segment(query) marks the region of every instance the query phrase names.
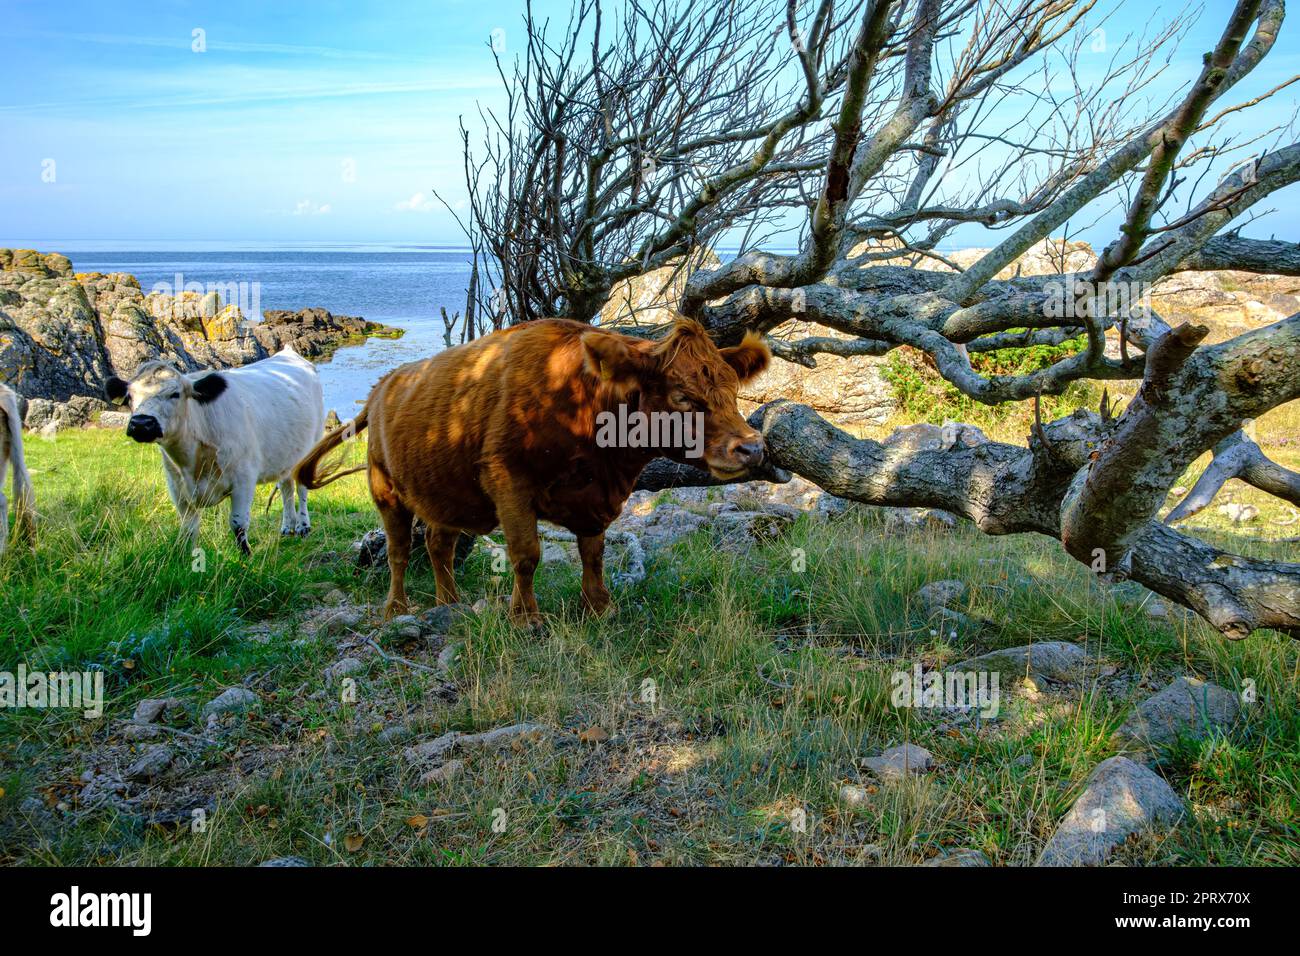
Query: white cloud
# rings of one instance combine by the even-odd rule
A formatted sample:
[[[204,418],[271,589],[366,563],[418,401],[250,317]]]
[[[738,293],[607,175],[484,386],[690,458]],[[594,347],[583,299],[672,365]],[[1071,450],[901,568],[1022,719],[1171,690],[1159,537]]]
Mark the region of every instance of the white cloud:
[[[297,202],[294,211],[294,215],[328,215],[331,211],[331,206],[329,203],[318,205],[309,199],[304,199]]]
[[[426,212],[432,211],[435,205],[434,201],[425,192],[416,192],[409,199],[397,202],[393,208],[399,211]]]

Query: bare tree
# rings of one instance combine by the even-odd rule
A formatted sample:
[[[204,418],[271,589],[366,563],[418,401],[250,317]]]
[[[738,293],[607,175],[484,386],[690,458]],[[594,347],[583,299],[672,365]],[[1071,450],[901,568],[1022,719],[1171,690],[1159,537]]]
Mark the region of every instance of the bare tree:
[[[1282,0],[1239,0],[1198,72],[1167,102],[1152,102],[1151,89],[1185,35],[1186,20],[1108,45],[1103,31],[1121,32],[1090,0],[860,0],[854,2],[626,0],[612,29],[596,0],[578,0],[563,31],[526,16],[526,45],[502,76],[508,93],[505,114],[483,113],[488,135],[478,147],[464,134],[470,231],[483,251],[483,277],[515,321],[555,314],[592,320],[616,283],[650,269],[674,264],[687,278],[678,307],[728,345],[749,329],[771,334],[794,319],[838,333],[770,340],[778,354],[808,366],[819,354],[879,355],[904,345],[918,350],[962,394],[989,405],[1059,393],[1073,382],[1142,379],[1140,391],[1119,418],[1086,412],[1036,427],[1026,448],[988,441],[973,428],[942,450],[851,438],[802,406],[777,401],[755,412],[775,462],[836,494],[873,504],[939,506],[966,516],[991,534],[1033,531],[1058,537],[1071,555],[1111,578],[1130,577],[1196,611],[1230,638],[1269,626],[1300,637],[1300,566],[1228,555],[1155,519],[1172,484],[1200,454],[1215,448],[1216,463],[1171,521],[1204,506],[1229,475],[1295,502],[1300,477],[1269,461],[1241,432],[1243,422],[1300,396],[1300,314],[1216,345],[1204,345],[1205,328],[1169,325],[1130,293],[1174,272],[1220,268],[1300,274],[1300,245],[1242,238],[1228,228],[1274,192],[1300,178],[1300,143],[1237,142],[1230,121],[1298,78],[1243,103],[1224,99],[1274,47],[1285,15]],[[1050,276],[1005,276],[1026,250],[1117,207],[1124,212],[1119,233],[1089,269]],[[1025,374],[982,376],[971,363],[972,352],[1078,339],[1083,346],[1067,358]],[[1007,233],[995,247],[962,270],[939,252],[940,242],[968,222]],[[799,223],[798,249],[783,254],[764,248],[791,221]],[[705,256],[724,235],[742,247],[725,265]],[[650,472],[648,483],[693,481],[682,469]],[[1203,188],[1207,173],[1226,158],[1237,162],[1216,184]]]

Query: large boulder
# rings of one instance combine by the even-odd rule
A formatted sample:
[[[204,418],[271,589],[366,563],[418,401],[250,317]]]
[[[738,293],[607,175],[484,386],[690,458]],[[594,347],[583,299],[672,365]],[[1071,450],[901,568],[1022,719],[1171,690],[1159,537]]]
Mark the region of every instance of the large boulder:
[[[1086,782],[1084,789],[1045,846],[1037,862],[1036,866],[1068,866],[1097,865],[1103,863],[1112,851],[1133,835],[1167,829],[1181,817],[1184,811],[1183,802],[1165,780],[1148,768],[1125,757],[1117,756],[1104,761],[1096,767]]]

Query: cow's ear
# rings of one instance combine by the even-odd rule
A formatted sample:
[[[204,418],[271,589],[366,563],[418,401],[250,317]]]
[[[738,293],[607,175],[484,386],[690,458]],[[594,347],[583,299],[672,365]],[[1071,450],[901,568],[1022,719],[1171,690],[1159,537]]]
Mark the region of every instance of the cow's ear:
[[[598,331],[583,333],[581,339],[585,370],[590,374],[623,390],[630,390],[639,386],[642,377],[652,369],[654,363],[644,351],[636,347],[635,341],[621,335]]]
[[[120,378],[113,376],[106,382],[105,389],[108,400],[115,405],[120,405],[125,401],[128,394],[128,383]]]
[[[192,394],[195,401],[201,404],[206,404],[214,400],[224,392],[227,386],[226,380],[218,373],[213,372],[191,383]]]
[[[722,357],[734,370],[742,382],[749,380],[765,371],[770,364],[771,356],[770,350],[757,333],[751,330],[747,332],[740,345],[720,349]]]

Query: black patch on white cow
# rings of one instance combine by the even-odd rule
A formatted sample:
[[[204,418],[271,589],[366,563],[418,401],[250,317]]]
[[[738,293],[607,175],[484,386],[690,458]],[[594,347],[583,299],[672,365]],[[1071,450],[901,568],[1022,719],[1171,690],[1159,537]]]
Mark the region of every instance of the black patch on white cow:
[[[200,404],[206,404],[218,398],[227,388],[227,382],[220,374],[213,372],[197,380],[192,383],[193,397]]]

